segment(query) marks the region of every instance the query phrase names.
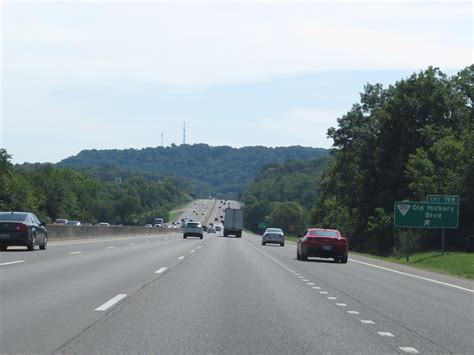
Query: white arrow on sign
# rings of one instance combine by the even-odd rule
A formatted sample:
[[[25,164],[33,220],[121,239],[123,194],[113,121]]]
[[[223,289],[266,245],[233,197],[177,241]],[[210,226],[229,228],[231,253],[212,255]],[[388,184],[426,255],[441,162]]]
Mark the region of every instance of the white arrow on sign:
[[[411,205],[405,204],[398,204],[397,207],[402,215],[405,216],[408,211],[411,207]]]

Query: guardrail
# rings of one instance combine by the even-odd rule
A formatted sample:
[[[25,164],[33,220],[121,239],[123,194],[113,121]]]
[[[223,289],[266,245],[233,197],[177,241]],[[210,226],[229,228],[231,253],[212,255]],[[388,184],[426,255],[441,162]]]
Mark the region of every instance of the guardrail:
[[[91,239],[107,237],[121,237],[119,236],[127,237],[134,236],[153,235],[177,233],[182,233],[182,229],[178,228],[163,228],[135,226],[76,226],[54,225],[47,225],[46,228],[48,232],[48,240],[55,240],[78,239]]]

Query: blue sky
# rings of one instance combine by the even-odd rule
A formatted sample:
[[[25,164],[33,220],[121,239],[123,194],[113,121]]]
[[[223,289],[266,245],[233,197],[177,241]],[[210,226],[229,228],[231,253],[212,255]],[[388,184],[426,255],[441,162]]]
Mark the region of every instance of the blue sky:
[[[281,1],[256,3],[250,2],[197,3],[191,2],[164,3],[159,1],[137,2],[108,1],[99,4],[90,1],[70,2],[27,2],[7,0],[1,3],[1,94],[0,145],[13,155],[13,162],[56,162],[85,149],[115,149],[154,147],[160,145],[162,131],[165,145],[182,143],[183,121],[187,127],[187,143],[203,143],[239,147],[251,145],[280,146],[298,145],[329,148],[332,142],[326,138],[326,130],[357,101],[365,83],[381,83],[387,85],[431,65],[451,74],[472,63],[472,3],[468,2],[387,1],[347,2],[310,1],[294,3]]]

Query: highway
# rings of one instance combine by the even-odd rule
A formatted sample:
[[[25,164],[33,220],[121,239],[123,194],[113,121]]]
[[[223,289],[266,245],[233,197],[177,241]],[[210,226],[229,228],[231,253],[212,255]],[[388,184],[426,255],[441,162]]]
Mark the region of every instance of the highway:
[[[225,238],[217,234],[206,234],[203,240],[192,238],[184,239],[179,232],[165,235],[59,242],[51,243],[46,251],[27,252],[20,249],[0,253],[0,354],[50,354],[210,353],[215,354],[229,353],[396,354],[412,353],[431,354],[471,354],[474,348],[474,282],[414,269],[350,254],[348,264],[337,264],[323,260],[297,261],[294,243],[287,242],[285,246],[262,246],[260,236],[244,232],[243,238]],[[197,200],[184,207],[182,216],[193,214],[205,224],[221,214],[220,200]]]

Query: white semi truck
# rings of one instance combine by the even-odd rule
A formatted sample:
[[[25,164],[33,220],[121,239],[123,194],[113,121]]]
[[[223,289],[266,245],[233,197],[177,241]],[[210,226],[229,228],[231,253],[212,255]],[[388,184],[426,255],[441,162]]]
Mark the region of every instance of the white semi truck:
[[[241,238],[243,226],[243,210],[239,209],[233,209],[229,208],[225,210],[224,223],[224,237],[228,237],[229,235],[233,235],[238,238]]]

